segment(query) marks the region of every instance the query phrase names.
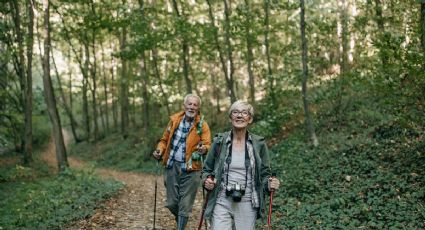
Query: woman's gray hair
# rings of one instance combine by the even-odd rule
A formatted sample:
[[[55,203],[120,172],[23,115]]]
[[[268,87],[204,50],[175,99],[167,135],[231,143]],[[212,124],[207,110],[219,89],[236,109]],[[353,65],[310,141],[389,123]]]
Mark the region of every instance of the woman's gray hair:
[[[240,100],[236,100],[231,106],[229,110],[229,116],[231,116],[232,111],[235,110],[237,109],[235,108],[241,108],[249,112],[252,118],[254,115],[254,109],[252,105],[245,101]]]
[[[201,105],[201,99],[198,95],[192,94],[187,94],[184,99],[184,102],[182,103],[186,104],[187,100],[190,98],[196,98],[198,100],[199,104],[200,107]]]

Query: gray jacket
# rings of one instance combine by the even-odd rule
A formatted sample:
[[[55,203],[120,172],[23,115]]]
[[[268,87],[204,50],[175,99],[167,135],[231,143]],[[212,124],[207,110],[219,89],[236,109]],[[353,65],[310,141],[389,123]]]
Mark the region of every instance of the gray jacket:
[[[225,162],[228,154],[226,150],[227,146],[226,139],[230,135],[230,131],[218,134],[214,137],[212,145],[207,155],[202,171],[202,185],[208,176],[213,175],[217,181],[216,185],[210,193],[207,206],[204,217],[207,219],[211,219],[216,202],[218,194],[220,190]],[[257,218],[263,217],[265,212],[265,194],[269,194],[268,185],[268,179],[271,174],[268,149],[263,137],[248,133],[251,137],[255,158],[255,186],[259,196],[259,209],[257,214]]]

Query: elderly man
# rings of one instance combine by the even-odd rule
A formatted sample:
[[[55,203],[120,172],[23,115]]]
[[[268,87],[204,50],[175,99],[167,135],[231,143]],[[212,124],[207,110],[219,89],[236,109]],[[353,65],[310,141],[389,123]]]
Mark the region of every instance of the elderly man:
[[[181,230],[185,229],[195,199],[196,193],[200,183],[200,178],[202,166],[202,155],[207,153],[211,143],[210,130],[208,125],[203,119],[199,111],[201,103],[201,99],[197,96],[193,94],[188,94],[184,99],[183,107],[184,111],[179,112],[171,116],[168,125],[161,138],[153,155],[158,160],[162,158],[162,162],[166,169],[164,173],[164,177],[167,197],[166,206],[172,213],[175,217],[177,222],[177,230]]]

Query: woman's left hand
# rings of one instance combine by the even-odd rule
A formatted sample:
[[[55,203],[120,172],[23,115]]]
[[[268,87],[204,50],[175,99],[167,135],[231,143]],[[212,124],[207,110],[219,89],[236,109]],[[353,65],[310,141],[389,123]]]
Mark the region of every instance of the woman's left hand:
[[[277,190],[278,189],[280,185],[280,181],[276,178],[274,177],[270,177],[268,180],[268,188],[270,191],[275,190]]]

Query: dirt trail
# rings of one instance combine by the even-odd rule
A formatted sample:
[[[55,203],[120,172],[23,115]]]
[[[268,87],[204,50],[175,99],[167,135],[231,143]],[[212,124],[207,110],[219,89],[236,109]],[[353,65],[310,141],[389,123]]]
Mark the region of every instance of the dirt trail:
[[[150,174],[124,172],[108,169],[99,168],[95,171],[103,178],[113,178],[123,182],[125,186],[118,196],[110,199],[100,204],[94,215],[86,219],[80,220],[69,226],[69,229],[153,229],[153,223],[154,195],[155,176]],[[175,221],[173,215],[164,207],[165,201],[165,189],[163,185],[163,178],[161,174],[157,180],[158,187],[156,221],[156,229],[175,229]],[[197,223],[199,219],[202,203],[202,194],[200,189],[198,192],[193,211],[186,229],[196,229]],[[43,154],[42,159],[51,165],[57,168],[57,163],[55,155],[55,147],[52,140],[49,146]],[[67,157],[71,168],[77,168],[82,169],[86,167],[87,163],[75,157]],[[69,143],[71,139],[70,135],[66,132],[64,132],[65,143]]]

